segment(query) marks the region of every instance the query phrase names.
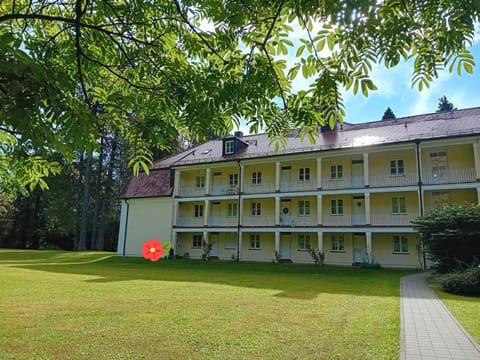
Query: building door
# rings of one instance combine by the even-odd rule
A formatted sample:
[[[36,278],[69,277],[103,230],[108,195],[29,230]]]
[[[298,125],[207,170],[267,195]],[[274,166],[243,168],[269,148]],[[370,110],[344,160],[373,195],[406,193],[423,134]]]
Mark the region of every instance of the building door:
[[[219,234],[217,233],[211,233],[210,236],[209,243],[213,245],[212,246],[210,252],[210,256],[213,257],[218,257],[219,239]]]
[[[292,225],[291,206],[291,201],[289,200],[283,200],[281,201],[280,212],[280,224],[283,226],[290,226]]]
[[[353,237],[353,262],[356,263],[361,263],[368,262],[367,254],[366,249],[366,235],[364,234],[354,234]]]
[[[222,183],[222,172],[213,172],[212,181],[212,189],[211,194],[214,195],[219,195],[223,194],[224,191],[223,190],[224,187]]]
[[[352,187],[357,188],[363,187],[364,185],[363,172],[363,160],[352,160],[351,168],[352,180]]]
[[[352,225],[365,225],[365,200],[363,195],[359,196],[353,196],[352,199]]]
[[[280,188],[281,192],[290,191],[292,187],[291,184],[291,166],[283,166],[281,167],[280,180]]]
[[[431,163],[432,182],[440,182],[438,183],[448,182],[448,176],[447,155],[447,151],[438,151],[436,152],[430,152],[429,155],[430,165]]]
[[[212,226],[221,226],[221,217],[220,206],[220,202],[212,202],[211,205],[211,216],[210,221]]]
[[[280,255],[281,259],[291,259],[291,235],[289,234],[281,234],[280,237]]]

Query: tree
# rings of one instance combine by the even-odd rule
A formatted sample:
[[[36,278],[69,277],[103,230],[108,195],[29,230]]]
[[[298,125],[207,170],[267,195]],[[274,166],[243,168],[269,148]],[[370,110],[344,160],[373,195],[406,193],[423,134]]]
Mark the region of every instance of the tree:
[[[446,96],[442,96],[442,97],[437,100],[439,100],[438,107],[436,112],[446,112],[450,111],[455,110],[454,105],[450,102],[449,101]]]
[[[396,117],[394,113],[391,109],[390,107],[387,107],[386,111],[385,111],[383,116],[382,119],[383,120],[396,119]]]
[[[10,146],[0,152],[0,161],[19,170],[1,174],[12,177],[10,183],[43,185],[44,176],[58,170],[57,164],[46,162],[46,152],[61,152],[65,158],[72,159],[80,152],[95,153],[106,119],[110,120],[109,131],[119,131],[133,149],[130,164],[136,173],[141,166],[147,171],[152,161],[150,146],[169,147],[164,134],[186,133],[187,138],[202,138],[208,129],[216,134],[228,133],[241,120],[247,121],[251,131],[266,130],[279,147],[285,143],[285,136],[293,126],[312,141],[320,126],[343,121],[345,113],[340,90],[344,88],[366,96],[376,88],[370,76],[371,68],[377,64],[390,68],[405,59],[414,59],[412,84],[421,90],[435,79],[442,70],[472,73],[475,63],[467,47],[472,44],[480,14],[480,3],[468,0],[424,1],[411,0],[379,2],[375,0],[356,2],[332,0],[314,1],[276,0],[272,1],[240,0],[173,1],[55,0],[47,1],[4,0],[0,4],[0,137],[10,136]],[[292,81],[300,75],[311,80],[309,89],[296,92],[292,91]],[[290,67],[284,58],[293,50],[296,58]],[[33,153],[38,161],[33,169],[27,164]],[[297,44],[292,41],[292,34],[303,33]],[[100,114],[94,111],[96,104],[102,104],[104,112]],[[28,177],[15,176],[16,172],[29,173]]]
[[[449,272],[467,267],[473,265],[480,260],[480,243],[478,240],[480,237],[480,206],[471,204],[465,204],[463,205],[449,205],[429,211],[424,216],[413,221],[414,227],[418,231],[425,246],[430,259],[433,263],[436,270],[440,272]]]

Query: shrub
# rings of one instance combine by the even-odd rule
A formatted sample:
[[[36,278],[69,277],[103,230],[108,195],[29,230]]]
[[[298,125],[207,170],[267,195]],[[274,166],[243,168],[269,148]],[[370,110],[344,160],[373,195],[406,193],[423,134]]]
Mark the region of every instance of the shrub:
[[[416,219],[412,222],[415,228],[420,234],[422,240],[425,245],[429,258],[434,264],[434,268],[437,272],[444,273],[461,270],[466,268],[465,264],[469,265],[475,263],[475,259],[480,257],[480,211],[480,207],[473,204],[464,204],[462,205],[449,205],[429,211],[422,217]]]
[[[472,267],[468,269],[460,272],[443,275],[440,279],[440,284],[443,290],[447,292],[459,295],[474,296],[480,296],[480,267]]]

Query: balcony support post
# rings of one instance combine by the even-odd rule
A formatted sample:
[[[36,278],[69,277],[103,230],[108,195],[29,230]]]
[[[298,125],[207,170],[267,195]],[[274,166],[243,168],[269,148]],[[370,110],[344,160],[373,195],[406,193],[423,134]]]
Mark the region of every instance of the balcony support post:
[[[180,184],[181,170],[177,169],[175,169],[174,174],[174,186],[173,193],[174,197],[178,196],[179,194],[180,188]]]
[[[275,233],[275,251],[278,255],[280,251],[280,233],[281,232],[277,231]]]
[[[476,181],[479,182],[480,182],[480,149],[479,151],[480,143],[479,145],[480,140],[477,140],[473,142],[473,147],[474,159],[475,167]]]
[[[174,230],[172,230],[171,241],[171,249],[173,249],[173,254],[176,255],[177,253],[177,239],[178,233]]]
[[[280,181],[281,165],[280,161],[276,161],[275,176],[275,192],[280,192]]]
[[[211,184],[210,186],[211,180],[211,169],[209,166],[207,169],[206,167],[205,184],[205,195],[209,197],[211,188],[210,190]]]
[[[320,226],[322,225],[323,221],[322,216],[323,218],[322,211],[323,209],[322,196],[321,194],[317,194],[317,225]]]
[[[364,187],[367,188],[368,188],[370,183],[369,180],[369,154],[367,153],[363,153],[363,173]]]
[[[373,263],[372,244],[372,235],[371,231],[367,231],[366,234],[366,239],[367,255],[370,263]]]
[[[179,208],[179,202],[178,200],[174,200],[173,206],[172,221],[173,226],[176,226],[177,224],[177,220]]]
[[[370,194],[371,193],[367,192],[365,194],[365,224],[367,225],[371,225],[371,209],[370,198]]]
[[[324,250],[323,249],[324,246],[323,241],[323,231],[317,231],[317,237],[318,241],[317,248],[318,246],[318,251],[323,253]]]
[[[205,201],[204,218],[204,225],[206,228],[209,224],[210,212],[210,202],[207,198]]]
[[[322,157],[321,159],[320,157],[316,159],[317,165],[317,190],[321,190],[322,188]]]
[[[275,196],[275,226],[280,226],[280,198],[279,196]]]

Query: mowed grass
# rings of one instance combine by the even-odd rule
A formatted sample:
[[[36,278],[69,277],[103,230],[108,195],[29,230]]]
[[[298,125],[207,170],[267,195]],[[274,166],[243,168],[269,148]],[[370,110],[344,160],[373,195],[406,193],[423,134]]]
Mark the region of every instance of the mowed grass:
[[[429,281],[436,292],[436,294],[450,311],[462,325],[469,334],[480,344],[480,297],[470,297],[451,294],[445,292],[440,289],[437,279],[434,277]]]
[[[162,260],[152,263],[143,259],[118,257],[110,253],[0,250],[0,358],[5,359],[398,359],[400,323],[399,306],[399,278],[412,272],[404,271],[330,267],[316,267],[312,265],[240,263],[186,260]]]

